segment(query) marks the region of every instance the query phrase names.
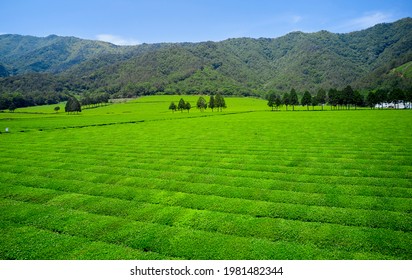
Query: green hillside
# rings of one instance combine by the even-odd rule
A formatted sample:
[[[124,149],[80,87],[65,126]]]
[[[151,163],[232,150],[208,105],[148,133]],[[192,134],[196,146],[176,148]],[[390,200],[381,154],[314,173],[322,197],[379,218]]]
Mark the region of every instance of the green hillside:
[[[393,70],[393,73],[403,78],[408,79],[412,79],[412,61],[407,63],[406,63],[398,67]]]
[[[349,85],[356,89],[372,89],[397,86],[405,89],[412,86],[412,80],[408,75],[404,76],[391,75],[391,70],[412,60],[412,18],[406,18],[394,23],[377,25],[365,30],[344,34],[336,34],[325,31],[313,33],[294,32],[275,39],[265,38],[254,39],[248,38],[237,38],[216,42],[160,44],[145,44],[129,47],[123,47],[101,42],[84,40],[70,37],[49,36],[45,38],[11,35],[0,35],[0,63],[5,67],[2,72],[4,77],[8,73],[13,76],[0,79],[0,94],[16,92],[25,93],[34,91],[49,92],[69,92],[80,94],[85,91],[104,91],[119,97],[137,96],[161,93],[195,93],[220,92],[230,95],[264,95],[269,91],[288,92],[293,87],[300,92],[307,90],[314,92],[321,88],[343,88]],[[37,72],[39,76],[30,76],[29,72]],[[54,81],[50,82],[50,72]]]
[[[81,39],[73,37],[63,37],[52,35],[44,38],[40,38],[31,36],[11,35],[0,35],[0,61],[8,70],[13,75],[17,75],[27,73],[36,72],[40,73],[45,72],[57,73],[67,70],[73,66],[97,56],[105,54],[117,54],[125,52],[129,49],[124,47],[119,47],[109,43]]]
[[[229,84],[233,94],[242,94],[246,91],[258,94],[263,91],[275,89],[279,91],[289,91],[292,86],[300,91],[307,90],[315,91],[320,88],[342,88],[349,84],[357,88],[374,87],[383,82],[384,76],[389,70],[369,80],[367,85],[361,83],[362,79],[380,68],[404,63],[412,58],[412,19],[406,19],[392,24],[382,24],[363,31],[346,34],[335,34],[324,31],[308,34],[300,32],[295,32],[276,39],[254,39],[246,38],[230,39],[220,42],[206,42],[195,44],[180,44],[166,45],[158,50],[149,52],[119,63],[94,70],[89,68],[85,71],[79,66],[73,76],[88,76],[100,81],[99,85],[124,89],[130,83],[142,88],[141,83],[149,82],[154,91],[162,92],[166,88],[172,88],[182,92],[194,91],[183,81],[205,67],[217,73],[211,76],[224,77],[225,83]],[[221,79],[212,79],[204,75],[202,90],[221,87]],[[174,72],[167,71],[165,65]],[[139,94],[146,94],[144,89]],[[185,60],[185,65],[180,64]]]

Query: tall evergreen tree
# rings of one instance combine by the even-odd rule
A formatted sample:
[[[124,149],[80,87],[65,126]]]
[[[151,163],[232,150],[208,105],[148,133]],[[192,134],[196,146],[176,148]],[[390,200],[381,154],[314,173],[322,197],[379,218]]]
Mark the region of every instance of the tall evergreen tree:
[[[223,96],[221,98],[221,105],[220,109],[222,112],[222,109],[226,109],[227,108],[225,100]]]
[[[211,108],[212,110],[213,113],[213,110],[216,106],[215,105],[215,99],[213,95],[210,96],[209,104],[209,108]]]
[[[371,91],[370,90],[367,96],[366,101],[367,105],[371,108],[375,108],[376,104],[378,104],[377,96],[375,92]]]
[[[185,107],[185,108],[188,112],[188,114],[191,108],[191,104],[188,102],[186,102]]]
[[[295,89],[293,88],[292,87],[290,94],[290,105],[292,105],[293,109],[294,112],[294,107],[295,105],[299,105],[299,102],[297,94]]]
[[[355,91],[354,90],[354,94],[353,103],[355,107],[355,111],[357,107],[364,106],[364,97],[359,93],[361,92]]]
[[[309,105],[311,105],[312,101],[312,97],[310,93],[307,91],[305,91],[301,101],[301,105],[303,106],[307,106],[307,110],[309,110]]]
[[[329,103],[331,107],[331,111],[334,106],[335,108],[335,110],[339,100],[338,91],[336,89],[330,88],[328,92],[328,97]]]
[[[312,109],[314,112],[314,107],[318,105],[319,103],[317,96],[313,96],[311,101]],[[323,109],[323,105],[322,103],[322,107]]]
[[[197,108],[203,112],[207,107],[207,103],[205,99],[201,96],[200,96],[197,102]]]
[[[177,108],[174,102],[172,101],[169,106],[169,109],[172,110],[173,114],[175,110],[176,111]]]
[[[284,93],[282,99],[282,105],[283,103],[286,107],[286,112],[288,109],[288,105],[290,105],[290,98],[288,93]]]
[[[215,107],[219,109],[218,110],[222,111],[223,108],[226,108],[226,104],[224,99],[222,95],[219,93],[217,94],[216,95],[214,100],[215,104]]]
[[[275,93],[271,93],[271,95],[270,93],[268,97],[268,101],[267,105],[272,108],[272,112],[275,105],[276,95]]]
[[[355,94],[351,86],[349,85],[343,89],[342,94],[342,101],[344,101],[340,104],[348,106],[347,107],[347,109],[350,109],[350,105],[353,104],[354,104]]]
[[[178,108],[177,106],[178,110],[180,110],[182,113],[185,108],[186,110],[186,104],[183,98],[181,98],[178,104]]]
[[[276,95],[275,101],[275,105],[277,109],[278,111],[279,109],[279,107],[282,103],[281,99],[279,95]]]
[[[335,90],[335,101],[338,109],[340,108],[342,109],[344,104],[347,104],[345,103],[346,101],[344,97],[343,91]]]

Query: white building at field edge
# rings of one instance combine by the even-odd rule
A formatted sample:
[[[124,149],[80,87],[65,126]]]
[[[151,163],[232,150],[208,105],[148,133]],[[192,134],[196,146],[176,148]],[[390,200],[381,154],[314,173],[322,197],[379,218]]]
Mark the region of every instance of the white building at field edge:
[[[375,108],[400,109],[411,109],[412,107],[412,103],[410,102],[405,102],[405,103],[401,101],[402,102],[400,102],[396,104],[392,102],[390,103],[383,103],[377,104],[376,103]]]

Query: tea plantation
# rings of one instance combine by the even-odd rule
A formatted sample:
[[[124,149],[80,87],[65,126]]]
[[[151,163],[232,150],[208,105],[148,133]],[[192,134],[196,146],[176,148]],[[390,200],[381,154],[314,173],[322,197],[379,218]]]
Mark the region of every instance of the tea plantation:
[[[33,107],[0,114],[0,259],[331,259],[412,259],[412,110],[394,110],[306,111],[306,107],[295,111],[271,111],[264,100],[248,98],[226,98],[227,109],[222,112],[200,111],[193,107],[189,112],[171,112],[168,108],[171,101],[179,102],[180,96],[151,96],[124,103],[83,110],[81,114],[54,113],[53,106]],[[195,107],[197,96],[184,96]]]

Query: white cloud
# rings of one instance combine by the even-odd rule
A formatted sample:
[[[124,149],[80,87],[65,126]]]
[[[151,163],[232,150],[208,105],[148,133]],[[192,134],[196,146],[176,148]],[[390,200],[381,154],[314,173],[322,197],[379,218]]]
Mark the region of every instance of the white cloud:
[[[392,15],[387,13],[380,12],[378,11],[379,12],[374,12],[366,13],[364,16],[357,18],[352,19],[347,21],[342,27],[342,28],[347,30],[350,31],[359,30],[368,28],[380,23],[393,21],[392,20]]]
[[[137,45],[141,43],[137,40],[130,38],[123,38],[123,37],[110,34],[100,34],[96,36],[97,41],[98,40],[112,43],[116,45]]]

